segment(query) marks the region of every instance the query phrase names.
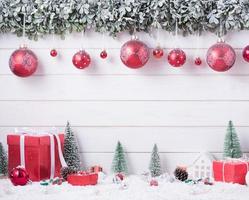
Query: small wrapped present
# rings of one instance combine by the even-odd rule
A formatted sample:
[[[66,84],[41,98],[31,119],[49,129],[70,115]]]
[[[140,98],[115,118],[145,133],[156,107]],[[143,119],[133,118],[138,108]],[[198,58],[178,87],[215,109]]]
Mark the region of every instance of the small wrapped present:
[[[239,159],[228,159],[230,160],[213,161],[213,170],[214,180],[217,181],[231,183],[236,183],[240,184],[245,185],[246,181],[245,180],[246,175],[248,171],[248,168],[249,162]]]
[[[51,179],[55,177],[60,177],[60,170],[62,166],[67,166],[63,157],[62,151],[64,144],[64,134],[40,133],[36,133],[32,132],[28,133],[26,131],[16,134],[12,133],[7,135],[8,151],[8,167],[9,171],[10,171],[17,166],[21,165],[26,169],[29,175],[31,181],[40,181],[46,179]]]
[[[92,185],[96,185],[98,181],[98,174],[96,173],[90,173],[86,172],[82,171],[84,172],[79,172],[76,174],[72,174],[68,175],[67,180],[69,184],[76,186],[81,186]]]

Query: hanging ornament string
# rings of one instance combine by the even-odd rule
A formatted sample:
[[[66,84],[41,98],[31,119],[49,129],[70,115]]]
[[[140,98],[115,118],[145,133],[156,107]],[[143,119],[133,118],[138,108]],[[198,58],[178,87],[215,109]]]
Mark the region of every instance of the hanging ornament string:
[[[221,18],[219,21],[219,25],[218,38],[218,42],[223,42],[224,41],[223,36],[223,25],[221,21]]]
[[[199,27],[196,34],[197,36],[197,40],[196,44],[197,42],[195,52],[195,57],[194,61],[195,65],[199,66],[200,64],[201,66],[202,62],[201,58],[199,54],[201,53],[199,53],[200,51],[200,30]]]
[[[100,57],[103,59],[107,58],[107,53],[105,45],[105,42],[104,33],[102,33],[102,37],[103,47],[102,51],[100,53]]]
[[[178,48],[178,22],[176,17],[175,20],[175,40],[176,38],[175,48]]]
[[[52,19],[50,21],[50,26],[52,26],[52,47],[50,53],[50,54],[52,57],[56,57],[58,53],[55,47],[55,32],[54,27],[52,21],[53,23],[53,16]]]
[[[22,43],[24,44],[20,45],[24,47],[26,46],[26,41],[25,37],[26,33],[26,13],[23,13],[23,20],[22,35],[22,41],[23,39]]]
[[[85,34],[85,32],[86,31],[82,30],[81,35],[81,40],[82,38],[81,45],[81,50],[84,50],[84,46],[83,42]]]

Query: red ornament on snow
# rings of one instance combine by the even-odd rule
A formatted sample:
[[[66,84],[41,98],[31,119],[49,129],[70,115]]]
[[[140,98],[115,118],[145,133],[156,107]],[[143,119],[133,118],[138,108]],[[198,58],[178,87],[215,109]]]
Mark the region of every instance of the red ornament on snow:
[[[236,55],[234,49],[229,45],[223,42],[219,42],[215,44],[208,49],[206,60],[209,66],[214,70],[220,72],[224,72],[230,69],[234,64],[236,59]]]
[[[91,60],[90,56],[86,51],[82,50],[79,51],[75,54],[74,55],[72,59],[72,61],[75,67],[79,69],[83,69],[89,66],[91,62]]]
[[[160,58],[163,56],[164,52],[162,48],[158,47],[153,50],[153,55],[154,57],[159,59]]]
[[[18,186],[23,186],[27,184],[29,180],[29,176],[27,172],[24,167],[19,166],[11,170],[10,175],[9,173],[9,177],[13,185]]]
[[[173,66],[174,67],[179,67],[183,65],[184,65],[184,64],[186,61],[186,55],[184,51],[180,49],[174,49],[171,51],[170,52],[168,56],[168,60],[169,64]]]
[[[9,62],[9,66],[11,71],[17,76],[22,77],[26,77],[30,76],[36,71],[38,64],[38,60],[35,54],[29,49],[25,47],[21,47],[13,52],[10,57]]]
[[[243,54],[242,52],[243,57],[246,62],[249,62],[249,45],[247,46],[243,49]]]
[[[100,53],[100,57],[103,59],[107,58],[107,54],[106,50],[104,50]]]
[[[58,54],[57,50],[56,49],[52,49],[50,52],[50,54],[52,57],[56,57]]]
[[[196,60],[194,62],[196,63],[194,64],[198,66],[202,64],[202,61],[200,57],[198,57],[194,59]]]
[[[158,186],[158,181],[154,179],[153,178],[150,182],[150,186]]]
[[[146,44],[138,40],[130,40],[123,45],[120,52],[120,57],[122,61],[127,67],[135,69],[143,67],[147,62],[149,58],[149,49]]]

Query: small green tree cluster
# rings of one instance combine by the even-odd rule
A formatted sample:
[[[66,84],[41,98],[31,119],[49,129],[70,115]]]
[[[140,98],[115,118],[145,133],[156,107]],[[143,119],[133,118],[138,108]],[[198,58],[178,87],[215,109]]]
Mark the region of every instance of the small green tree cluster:
[[[223,156],[226,157],[234,158],[238,158],[242,157],[242,153],[240,145],[239,139],[236,132],[234,127],[232,121],[229,121],[227,129],[227,132],[225,136],[224,147],[224,152]]]

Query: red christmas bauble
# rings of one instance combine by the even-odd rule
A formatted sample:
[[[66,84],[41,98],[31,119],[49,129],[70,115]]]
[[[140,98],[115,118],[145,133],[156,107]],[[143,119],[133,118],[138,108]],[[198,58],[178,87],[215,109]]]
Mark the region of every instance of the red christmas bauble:
[[[196,60],[194,62],[196,63],[194,64],[198,66],[202,64],[202,61],[200,57],[198,57],[194,59]]]
[[[242,52],[243,57],[246,62],[249,62],[249,45],[247,46],[243,49],[243,54]]]
[[[160,58],[163,56],[164,52],[162,48],[158,47],[153,50],[153,55],[154,57],[159,59]]]
[[[58,54],[57,50],[56,49],[52,49],[50,52],[50,54],[52,57],[56,57]]]
[[[90,56],[86,51],[82,50],[79,51],[75,54],[74,55],[72,59],[72,61],[75,67],[79,69],[83,69],[89,66],[91,62],[91,60]]]
[[[10,175],[9,173],[9,177],[13,185],[18,186],[23,186],[27,184],[29,180],[29,176],[27,172],[24,167],[19,166],[11,170]]]
[[[236,55],[234,49],[229,45],[223,42],[218,42],[209,48],[207,52],[206,60],[209,66],[214,70],[219,72],[223,72],[229,70],[234,64],[236,59]]]
[[[183,65],[184,65],[184,64],[186,61],[186,55],[184,51],[180,49],[173,49],[168,55],[168,60],[169,64],[173,66],[174,67],[179,67]]]
[[[147,62],[149,59],[149,49],[146,44],[138,40],[130,40],[123,45],[120,52],[120,57],[122,61],[127,67],[132,68],[134,69],[143,67]]]
[[[106,50],[104,50],[100,53],[100,57],[103,59],[107,58],[107,54]]]
[[[117,173],[116,175],[116,179],[117,178],[122,181],[123,181],[125,177],[123,173]]]
[[[150,186],[158,186],[158,181],[154,179],[153,178],[150,182]]]
[[[20,77],[26,77],[30,76],[36,71],[38,64],[38,59],[34,53],[29,49],[25,47],[21,47],[13,52],[10,57],[9,62],[9,66],[12,72],[16,75]]]

